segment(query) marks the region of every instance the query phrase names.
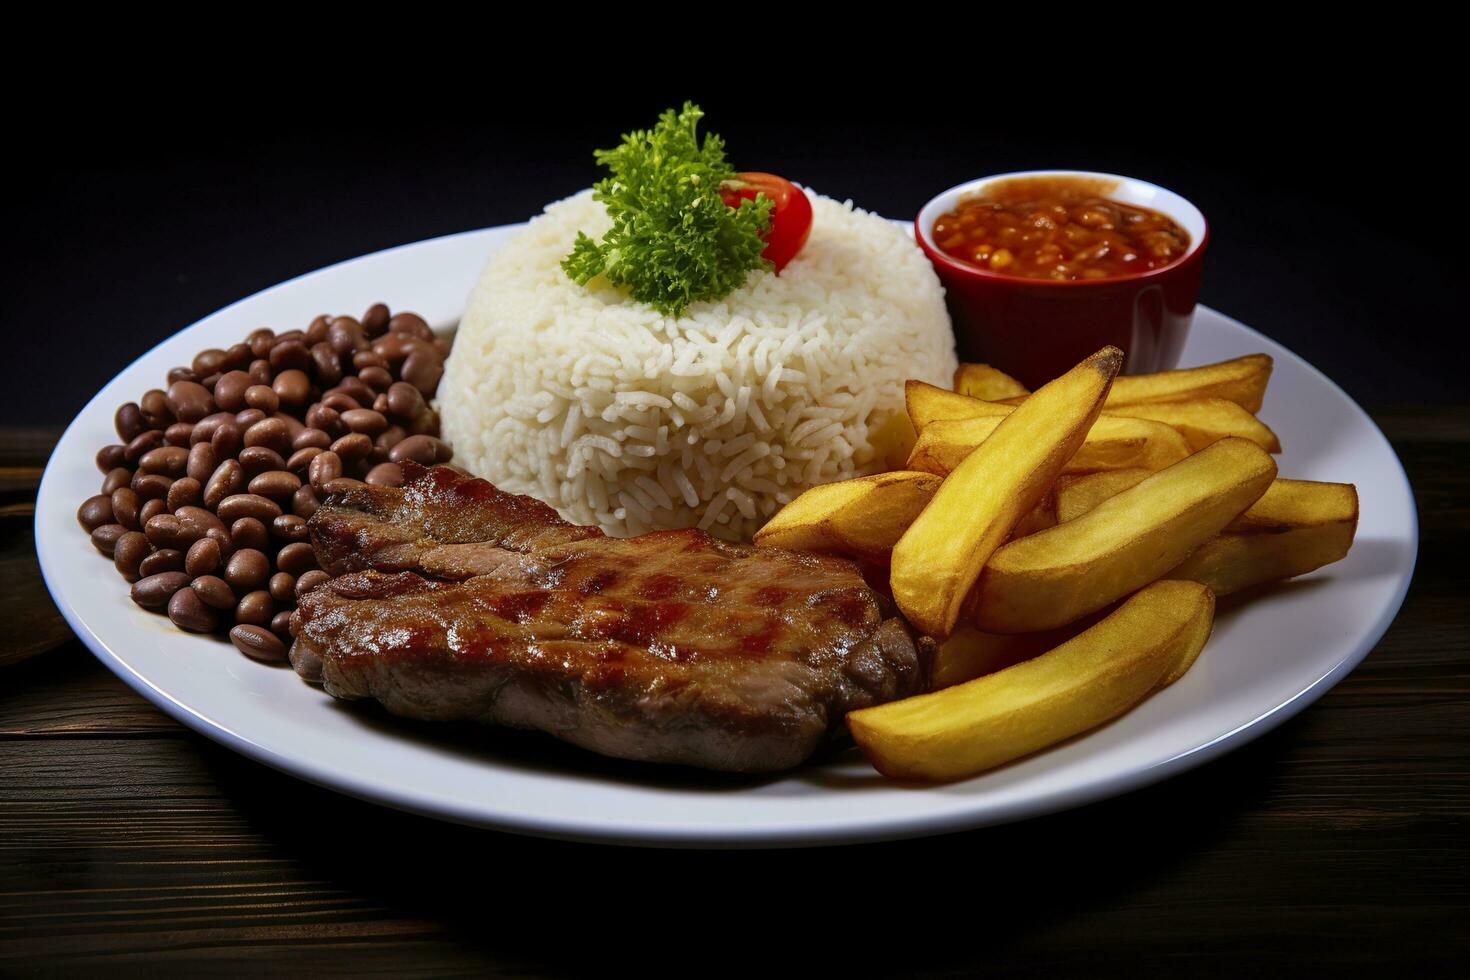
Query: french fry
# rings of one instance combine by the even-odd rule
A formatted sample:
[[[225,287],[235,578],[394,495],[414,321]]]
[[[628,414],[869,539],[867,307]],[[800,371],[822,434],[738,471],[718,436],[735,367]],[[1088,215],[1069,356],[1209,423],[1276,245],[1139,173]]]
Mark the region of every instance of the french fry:
[[[1148,420],[1117,417],[1100,417],[1086,434],[1082,445],[1064,467],[1065,473],[1085,473],[1118,468],[1140,467],[1158,471],[1189,456],[1189,447],[1183,436],[1168,425]],[[950,473],[993,433],[1007,415],[934,421],[923,427],[907,464],[907,469],[942,474]]]
[[[1345,558],[1353,542],[1358,520],[1358,498],[1354,485],[1277,479],[1258,502],[1169,573],[1170,577],[1195,580],[1208,586],[1220,596],[1270,582],[1292,578]]]
[[[1029,389],[1019,381],[987,364],[961,363],[955,371],[953,390],[971,397],[992,401],[1030,394]]]
[[[1248,439],[1255,442],[1268,452],[1279,453],[1283,449],[1273,430],[1236,402],[1221,398],[1200,398],[1177,402],[1106,406],[1104,413],[1152,420],[1170,425],[1181,433],[1195,452],[1220,439],[1231,436]]]
[[[822,485],[809,489],[779,510],[754,537],[756,545],[845,554],[872,562],[884,562],[900,537],[931,499],[942,479],[930,473],[896,471]]]
[[[1180,402],[1136,405],[1105,405],[1103,418],[1118,417],[1146,419],[1166,424],[1179,431],[1190,451],[1196,451],[1224,437],[1235,436],[1256,442],[1269,452],[1281,452],[1279,439],[1270,428],[1235,402],[1217,398],[1208,398]],[[906,408],[915,428],[920,431],[933,422],[970,418],[1004,416],[1025,399],[1005,403],[981,400],[911,379],[905,386]]]
[[[1259,499],[1274,480],[1277,465],[1258,445],[1243,439],[1226,438],[1099,504],[1088,513],[1044,531],[1011,541],[993,554],[977,581],[975,625],[988,632],[1008,633],[1036,631],[1061,627],[1165,575]]]
[[[996,672],[938,691],[850,713],[846,719],[856,742],[878,771],[893,778],[939,781],[963,778],[1009,762],[1093,728],[1129,710],[1151,692],[1179,677],[1194,661],[1210,635],[1215,601],[1207,587],[1192,582],[1160,581],[1143,588],[1100,622],[1046,653]]]
[[[937,690],[993,673],[1053,649],[1081,632],[1082,624],[1071,624],[1059,630],[1020,634],[1003,634],[987,633],[966,625],[961,625],[935,650],[930,667],[930,690]]]
[[[1109,346],[1032,395],[1023,406],[997,422],[987,438],[956,466],[893,549],[890,582],[897,605],[919,630],[942,641],[952,631],[968,592],[991,554],[1004,543],[1017,523],[1039,504],[1060,472],[1082,444],[1099,413],[1123,354]]]
[[[1352,484],[1276,479],[1260,499],[1168,574],[1170,578],[1197,580],[1209,586],[1218,597],[1266,583],[1299,576],[1344,558],[1353,543],[1358,517],[1358,497]],[[1059,478],[1055,494],[1058,522],[1076,519],[1107,499],[1147,478],[1151,474],[1140,469]]]
[[[1217,398],[1234,402],[1253,414],[1260,410],[1273,367],[1273,359],[1267,354],[1252,354],[1230,360],[1192,368],[1145,374],[1119,376],[1109,397],[1107,407],[1186,401],[1210,398]]]

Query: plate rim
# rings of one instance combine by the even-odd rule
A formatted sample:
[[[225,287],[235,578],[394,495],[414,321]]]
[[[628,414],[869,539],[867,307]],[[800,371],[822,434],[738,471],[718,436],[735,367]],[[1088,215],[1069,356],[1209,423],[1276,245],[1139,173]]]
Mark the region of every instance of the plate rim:
[[[1416,570],[1419,545],[1417,502],[1400,458],[1376,422],[1344,389],[1302,355],[1238,320],[1201,303],[1197,308],[1287,352],[1350,406],[1379,438],[1396,466],[1394,474],[1407,500],[1408,561],[1390,599],[1347,657],[1284,702],[1191,749],[1122,773],[1110,772],[1018,800],[981,815],[964,808],[931,815],[899,814],[825,822],[817,827],[767,826],[728,828],[695,828],[678,824],[607,825],[580,815],[526,816],[508,808],[481,803],[474,810],[450,799],[429,805],[395,787],[361,780],[350,771],[319,769],[307,758],[279,753],[188,705],[146,679],[118,655],[83,620],[54,584],[57,571],[43,532],[52,509],[61,505],[47,487],[61,479],[56,450],[49,458],[39,487],[33,533],[43,580],[64,620],[92,654],[139,695],[186,727],[254,761],[314,785],[378,805],[474,827],[553,839],[617,845],[713,849],[830,846],[930,836],[1005,824],[1081,806],[1129,793],[1210,761],[1273,730],[1309,706],[1361,663],[1380,641],[1401,609]],[[353,257],[283,280],[218,309],[160,340],[113,374],[79,410],[57,440],[58,450],[82,419],[89,417],[111,382],[154,354],[158,349],[205,322],[295,283],[368,259],[385,257],[400,251],[523,227],[523,222],[446,234]]]

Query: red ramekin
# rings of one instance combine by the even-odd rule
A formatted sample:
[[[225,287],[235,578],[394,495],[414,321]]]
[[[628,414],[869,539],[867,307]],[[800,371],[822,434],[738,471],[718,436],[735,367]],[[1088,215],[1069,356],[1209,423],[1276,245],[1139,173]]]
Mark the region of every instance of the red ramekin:
[[[1176,366],[1194,315],[1208,230],[1203,214],[1186,199],[1154,184],[1128,177],[1083,171],[1052,170],[1010,173],[973,180],[940,193],[922,208],[915,221],[915,239],[930,259],[945,289],[960,360],[990,363],[1034,389],[1054,378],[1110,343],[1125,351],[1124,374],[1166,370]],[[1024,178],[1063,178],[1071,176],[1111,184],[1105,195],[1120,202],[1153,209],[1175,220],[1189,235],[1190,247],[1181,259],[1165,267],[1134,275],[1096,280],[1047,280],[1016,277],[978,268],[947,255],[933,241],[932,230],[938,217],[995,182]]]

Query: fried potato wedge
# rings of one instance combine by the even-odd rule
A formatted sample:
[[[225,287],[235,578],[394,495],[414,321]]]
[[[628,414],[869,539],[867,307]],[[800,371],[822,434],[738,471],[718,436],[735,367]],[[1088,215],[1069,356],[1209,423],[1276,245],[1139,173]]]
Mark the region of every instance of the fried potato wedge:
[[[1020,634],[1001,634],[987,633],[966,625],[960,625],[935,651],[930,666],[930,690],[937,690],[993,673],[1041,654],[1056,647],[1077,635],[1085,626],[1080,622],[1057,630]]]
[[[1176,402],[1105,406],[1105,414],[1147,419],[1168,424],[1184,436],[1192,450],[1197,451],[1223,438],[1233,436],[1254,441],[1269,453],[1282,452],[1280,441],[1272,429],[1236,402],[1220,398],[1201,398]]]
[[[1274,364],[1273,359],[1267,354],[1252,354],[1230,360],[1202,366],[1147,374],[1121,375],[1114,384],[1106,407],[1187,401],[1203,399],[1223,399],[1233,402],[1253,414],[1260,410]]]
[[[987,364],[961,363],[955,371],[953,391],[972,397],[992,401],[1015,397],[1024,397],[1030,393],[1028,388],[1016,379]]]
[[[1056,522],[1060,523],[1080,517],[1106,500],[1136,485],[1153,474],[1150,470],[1142,468],[1126,468],[1079,475],[1067,475],[1058,479],[1054,492]]]
[[[951,632],[972,585],[992,553],[1005,542],[1018,522],[1040,503],[1055,479],[1082,444],[1099,413],[1110,384],[1122,360],[1122,352],[1109,346],[1035,393],[1004,419],[998,419],[988,437],[952,470],[919,516],[892,550],[890,582],[896,603],[917,629],[941,641]]]
[[[1086,435],[1082,445],[1064,467],[1066,473],[1085,473],[1136,466],[1158,471],[1183,459],[1191,452],[1184,437],[1170,426],[1150,420],[1103,416],[1097,419]],[[950,473],[995,431],[1006,415],[934,421],[923,427],[907,464],[907,469],[943,474]]]
[[[1277,479],[1258,502],[1169,573],[1170,577],[1197,581],[1207,585],[1218,595],[1225,595],[1270,582],[1284,580],[1307,573],[1345,558],[1354,540],[1360,510],[1354,485]]]
[[[1088,614],[1170,572],[1261,497],[1276,475],[1276,463],[1256,443],[1229,437],[1141,481],[1075,519],[1006,544],[991,556],[976,584],[975,625],[988,632],[1012,633],[1054,629]]]
[[[1012,761],[1091,729],[1127,711],[1154,690],[1175,680],[1194,662],[1208,638],[1213,624],[1214,597],[1206,587],[1194,582],[1159,581],[1139,591],[1095,625],[1040,656],[942,690],[850,713],[846,720],[857,743],[878,771],[893,778],[935,781],[957,780]]]
[[[816,486],[803,493],[776,513],[754,537],[756,545],[845,554],[872,562],[886,562],[893,547],[940,487],[941,478],[933,474],[907,471],[891,472]]]

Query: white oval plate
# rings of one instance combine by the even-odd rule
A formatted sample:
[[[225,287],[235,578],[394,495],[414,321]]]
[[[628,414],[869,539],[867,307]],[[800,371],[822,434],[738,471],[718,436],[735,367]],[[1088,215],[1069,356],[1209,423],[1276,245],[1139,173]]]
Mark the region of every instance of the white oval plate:
[[[1200,308],[1182,363],[1195,365],[1262,350],[1276,357],[1276,371],[1261,415],[1281,435],[1283,476],[1357,483],[1363,511],[1356,544],[1347,560],[1221,615],[1202,658],[1184,678],[1108,726],[986,775],[946,786],[922,787],[886,782],[853,749],[776,778],[734,778],[606,760],[530,734],[491,730],[444,730],[396,722],[372,706],[338,703],[284,669],[250,661],[221,640],[185,634],[129,601],[127,586],[92,546],[74,518],[76,509],[101,483],[94,452],[117,439],[111,422],[116,406],[162,384],[166,372],[204,348],[229,346],[257,327],[297,328],[319,313],[358,312],[377,300],[417,311],[436,324],[451,325],[488,254],[515,229],[504,227],[445,237],[365,256],[278,285],[209,316],[146,353],[99,392],[66,430],[45,471],[36,512],[37,549],[47,584],[70,625],[99,658],[133,688],[180,722],[246,756],[323,786],[409,811],[501,830],[592,841],[671,846],[771,846],[827,844],[942,833],[1024,818],[1126,792],[1209,760],[1280,723],[1319,696],[1357,664],[1382,636],[1405,596],[1418,546],[1415,508],[1403,469],[1384,437],[1361,409],[1316,369],[1269,339],[1213,310]]]

